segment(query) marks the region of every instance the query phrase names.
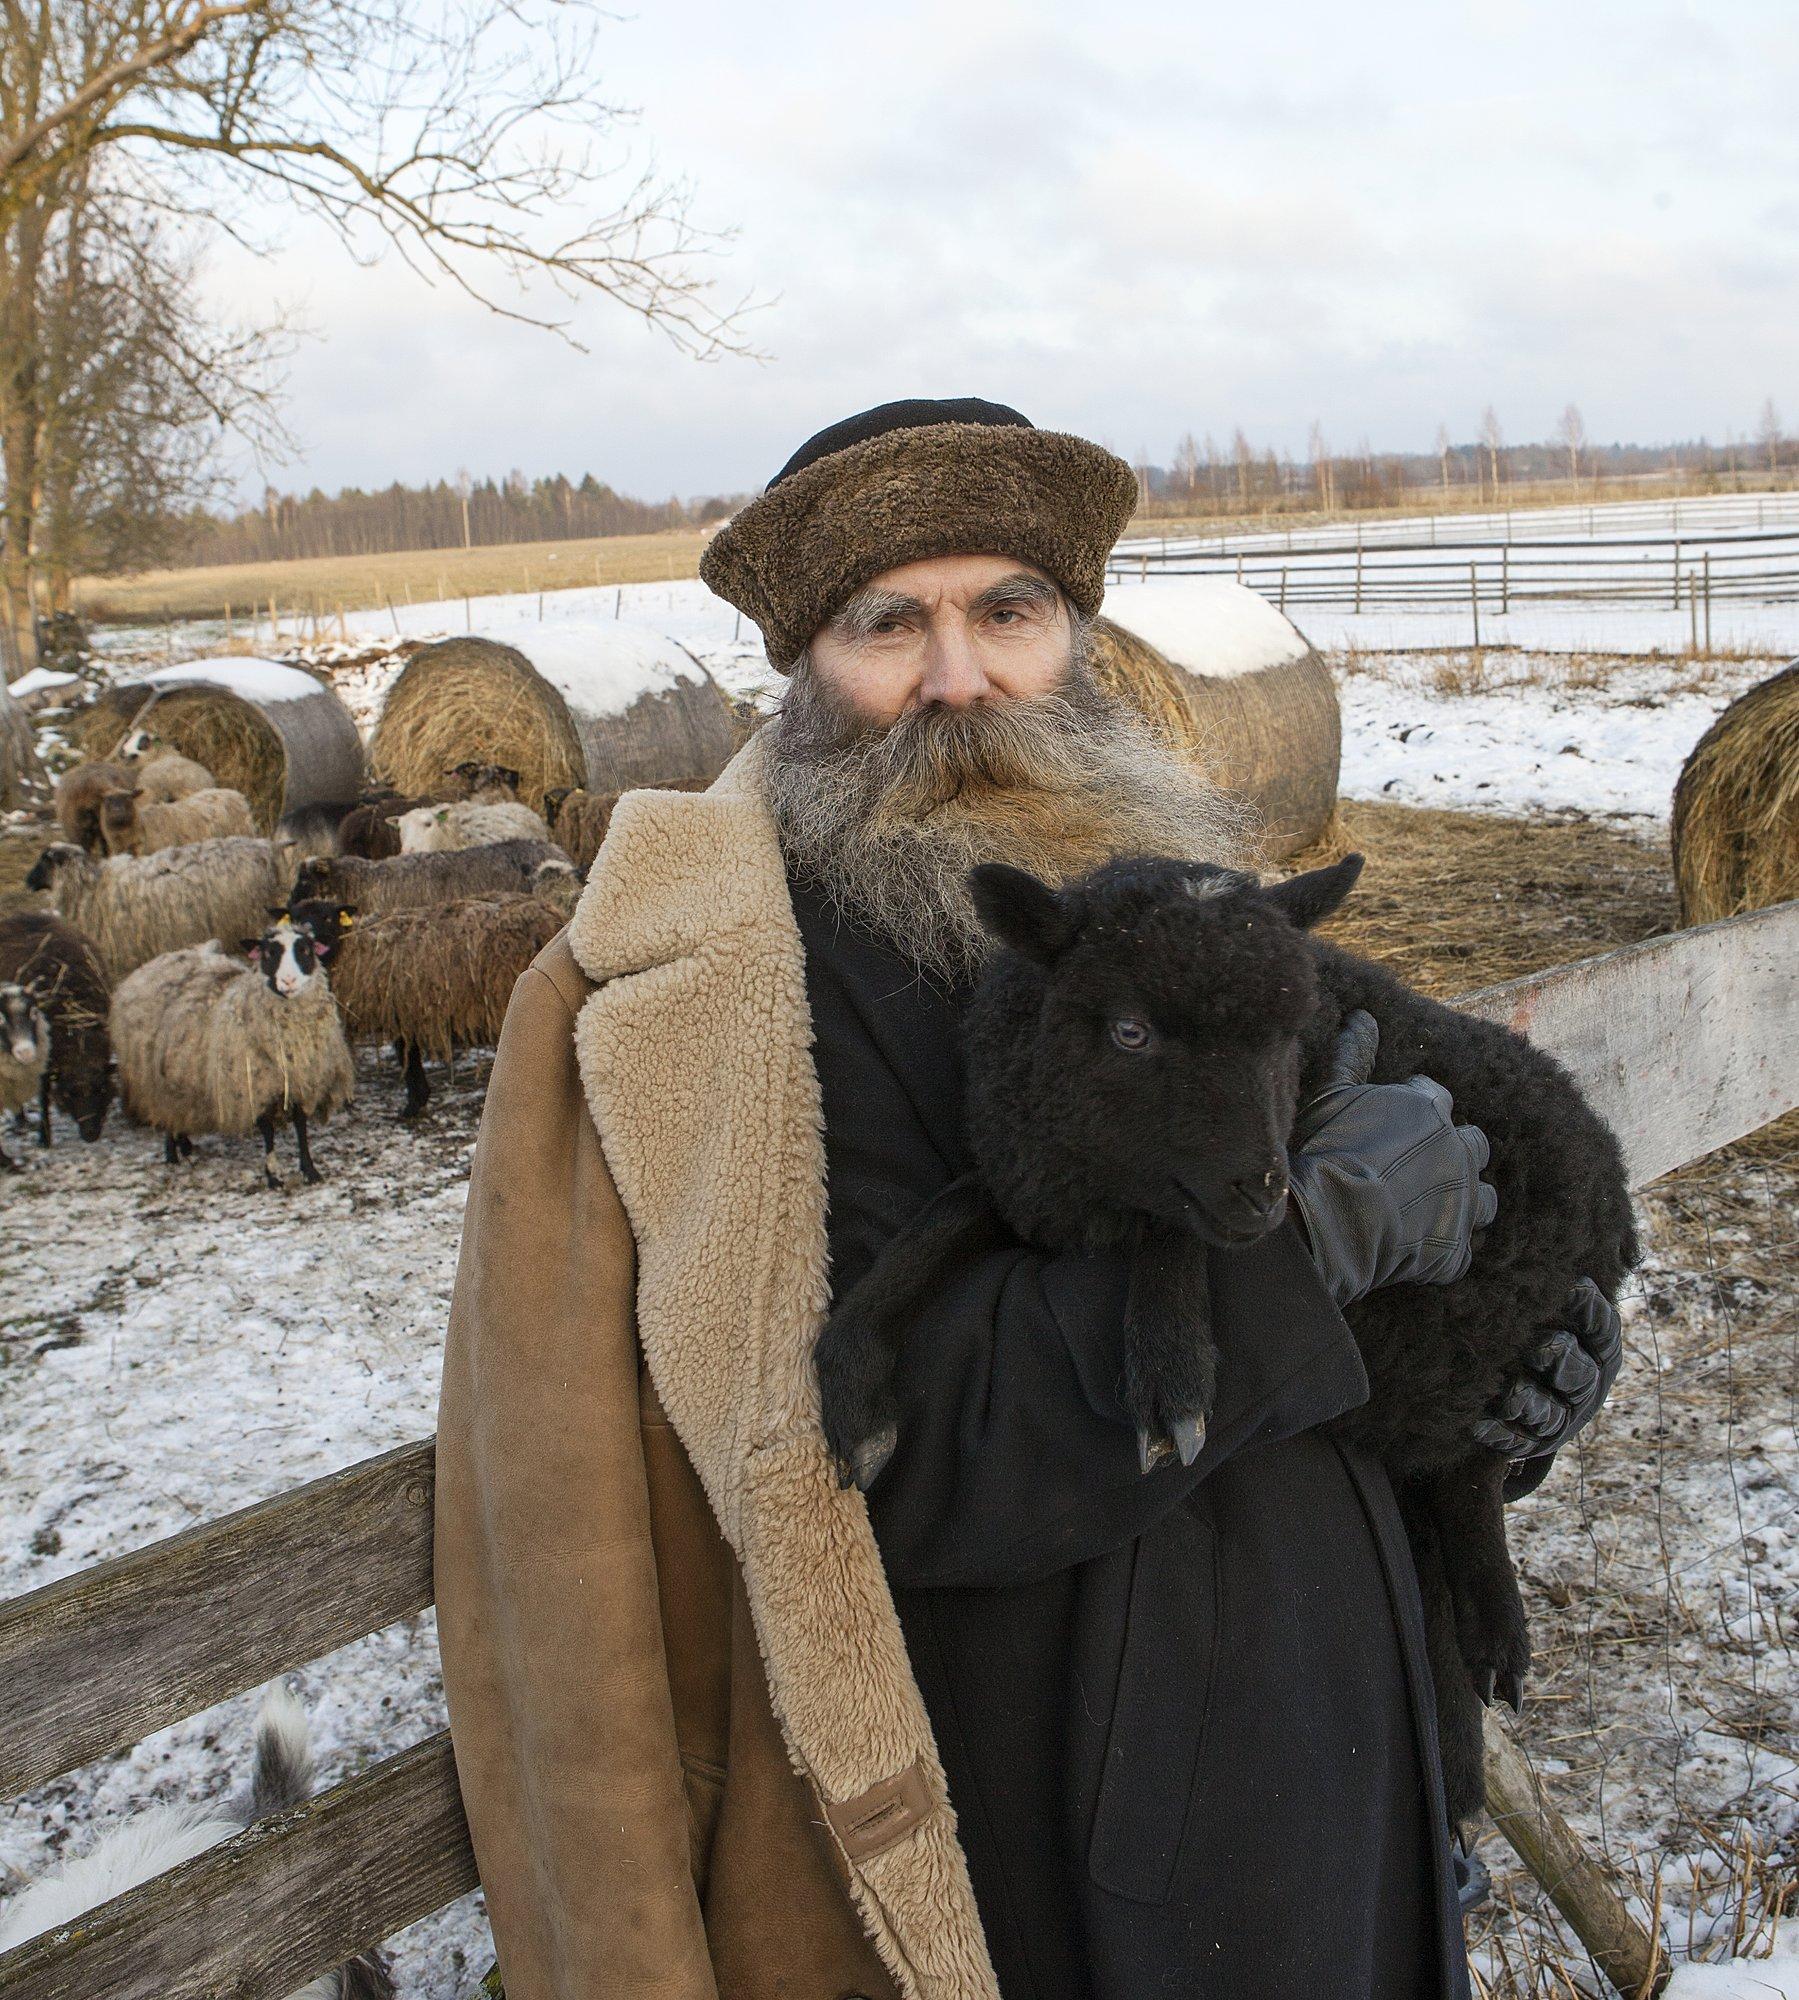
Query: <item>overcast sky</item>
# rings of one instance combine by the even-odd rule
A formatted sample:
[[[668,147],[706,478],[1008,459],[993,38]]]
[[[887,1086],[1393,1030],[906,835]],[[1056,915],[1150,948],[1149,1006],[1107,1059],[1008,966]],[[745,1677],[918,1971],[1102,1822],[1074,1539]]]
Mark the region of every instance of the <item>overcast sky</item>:
[[[1768,395],[1799,429],[1799,42],[1795,0],[1363,0],[1363,5],[1193,0],[892,0],[876,11],[819,0],[664,0],[603,30],[607,93],[640,107],[637,150],[695,182],[698,219],[738,232],[717,266],[721,290],[773,300],[749,325],[767,360],[694,363],[602,301],[578,316],[585,354],[424,285],[396,264],[367,272],[300,229],[272,265],[220,260],[213,281],[242,303],[273,293],[299,302],[319,332],[292,364],[289,414],[307,457],[276,475],[283,486],[585,469],[647,497],[757,487],[813,429],[872,403],[908,394],[980,394],[1016,403],[1032,418],[1165,463],[1184,429],[1302,452],[1314,418],[1337,447],[1430,448],[1440,423],[1470,439],[1491,400],[1510,439],[1547,436],[1571,399],[1597,439],[1748,433]]]

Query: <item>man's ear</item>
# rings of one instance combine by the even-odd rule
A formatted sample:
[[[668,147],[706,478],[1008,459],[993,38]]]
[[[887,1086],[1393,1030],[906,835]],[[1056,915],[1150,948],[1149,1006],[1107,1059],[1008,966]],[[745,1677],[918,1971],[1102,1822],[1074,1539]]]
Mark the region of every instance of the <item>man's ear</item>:
[[[1055,890],[1027,872],[1004,863],[983,863],[970,870],[969,885],[976,912],[984,926],[1006,945],[1041,964],[1050,964],[1065,950],[1078,931],[1083,913],[1078,892]]]
[[[1266,896],[1280,908],[1297,928],[1310,929],[1341,906],[1362,871],[1365,858],[1359,854],[1350,854],[1336,864],[1296,876],[1265,891]]]

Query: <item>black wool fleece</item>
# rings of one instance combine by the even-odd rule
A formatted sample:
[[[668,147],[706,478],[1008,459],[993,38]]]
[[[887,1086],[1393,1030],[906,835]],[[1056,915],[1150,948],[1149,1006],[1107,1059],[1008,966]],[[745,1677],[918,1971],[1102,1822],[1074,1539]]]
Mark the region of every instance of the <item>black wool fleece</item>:
[[[1374,1458],[1316,1428],[1366,1397],[1366,1378],[1352,1339],[1291,1223],[1257,1246],[1211,1253],[1212,1313],[1220,1354],[1218,1403],[1197,1463],[1139,1472],[1136,1433],[1117,1396],[1126,1272],[1119,1253],[1046,1255],[1022,1246],[979,1256],[911,1328],[899,1367],[900,1444],[868,1496],[872,1521],[935,1734],[1004,2000],[1467,2000],[1469,1975],[1455,1902],[1416,1579],[1389,1483]],[[794,882],[824,1111],[833,1287],[846,1292],[905,1220],[969,1168],[953,996],[918,982],[904,961],[841,922],[816,890]]]

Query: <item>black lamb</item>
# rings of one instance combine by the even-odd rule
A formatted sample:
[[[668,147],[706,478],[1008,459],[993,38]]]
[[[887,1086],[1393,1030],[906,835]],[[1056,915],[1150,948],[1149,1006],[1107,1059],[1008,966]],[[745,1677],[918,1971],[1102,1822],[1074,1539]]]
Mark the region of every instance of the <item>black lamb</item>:
[[[817,1346],[824,1430],[847,1478],[870,1485],[897,1441],[891,1366],[916,1301],[951,1263],[1012,1236],[1047,1250],[1122,1248],[1132,1257],[1120,1396],[1139,1427],[1146,1473],[1169,1450],[1190,1463],[1202,1447],[1217,1362],[1206,1321],[1205,1246],[1251,1242],[1283,1220],[1295,1111],[1322,1086],[1345,1018],[1366,1009],[1380,1028],[1374,1083],[1433,1077],[1490,1139],[1498,1210],[1460,1281],[1379,1288],[1345,1310],[1370,1378],[1369,1401],[1333,1426],[1379,1454],[1393,1478],[1421,1578],[1451,1824],[1470,1823],[1483,1802],[1480,1706],[1500,1690],[1517,1706],[1529,1660],[1528,1633],[1502,1523],[1506,1460],[1470,1440],[1487,1407],[1519,1374],[1579,1279],[1613,1297],[1638,1256],[1626,1176],[1617,1142],[1558,1064],[1512,1032],[1417,995],[1380,968],[1307,934],[1347,896],[1363,864],[1357,856],[1266,889],[1236,871],[1151,857],[1118,860],[1059,892],[1005,865],[977,867],[970,880],[980,918],[1000,943],[963,1013],[966,1125],[978,1172],[900,1231],[832,1313]]]
[[[47,912],[24,912],[0,919],[0,980],[23,984],[44,1011],[52,1030],[50,1058],[43,1075],[39,1108],[39,1142],[47,1148],[51,1143],[50,1105],[53,1097],[87,1143],[98,1139],[112,1098],[113,1083],[108,1021],[110,987],[98,954],[87,938],[58,916]]]

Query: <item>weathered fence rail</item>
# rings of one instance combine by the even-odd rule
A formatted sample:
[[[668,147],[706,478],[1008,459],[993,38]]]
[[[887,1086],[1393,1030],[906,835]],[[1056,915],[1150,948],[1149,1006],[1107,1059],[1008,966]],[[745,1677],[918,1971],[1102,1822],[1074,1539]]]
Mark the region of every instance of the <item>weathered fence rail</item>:
[[[0,1605],[0,1795],[12,1796],[415,1612],[432,1602],[433,1441],[425,1438]],[[447,1735],[439,1733],[0,1958],[0,1993],[8,2000],[279,2000],[313,1976],[450,1902],[477,1883]],[[1516,1025],[1566,1062],[1619,1131],[1636,1185],[1756,1129],[1799,1103],[1799,902],[1787,904],[1468,996],[1469,1009]],[[1526,1785],[1501,1747],[1490,1759],[1498,1824],[1522,1853],[1564,1857],[1552,1890],[1603,1963],[1619,1968],[1655,1961],[1653,1943],[1624,1928],[1596,1863],[1576,1880],[1566,1861],[1567,1834],[1539,1789]]]

